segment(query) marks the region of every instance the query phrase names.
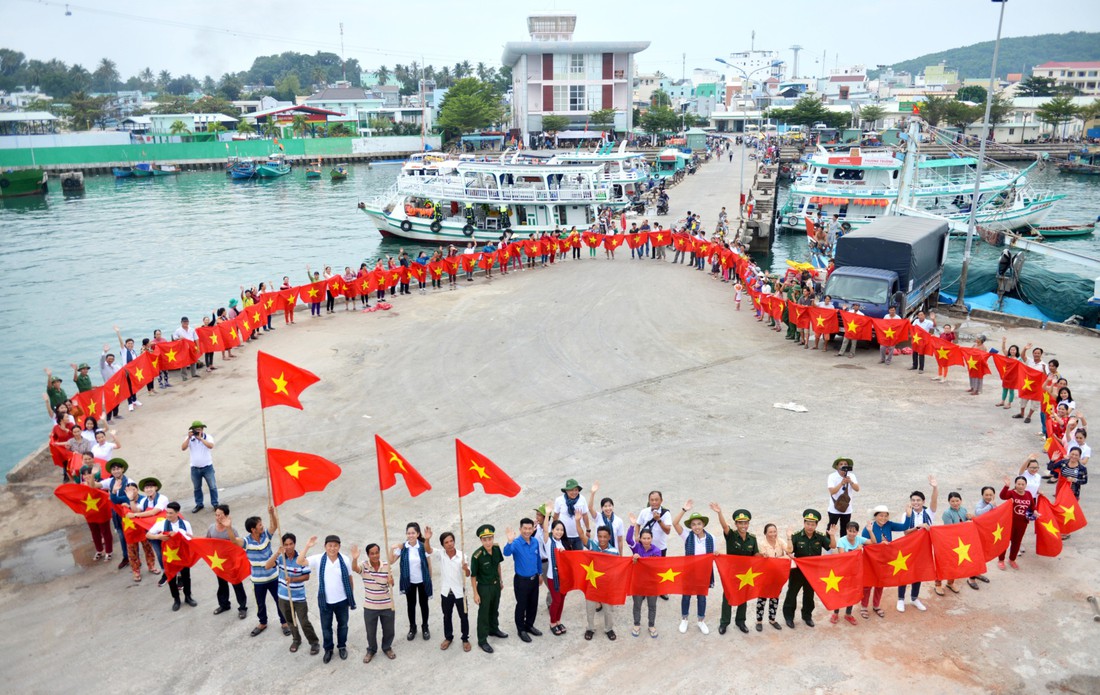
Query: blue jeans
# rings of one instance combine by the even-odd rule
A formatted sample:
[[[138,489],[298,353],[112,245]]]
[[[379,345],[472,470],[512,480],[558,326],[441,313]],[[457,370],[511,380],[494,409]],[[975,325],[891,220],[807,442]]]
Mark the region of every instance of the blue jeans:
[[[275,605],[280,624],[285,625],[287,621],[282,614],[279,607],[278,590],[278,579],[267,582],[253,583],[254,595],[257,606],[257,614],[259,625],[267,625],[268,621],[266,599],[269,593]]]
[[[160,568],[163,572],[164,565],[162,549],[162,541],[158,540],[148,540],[156,556]]]
[[[911,600],[916,600],[919,596],[921,582],[911,584]],[[906,585],[898,586],[898,600],[904,600]]]
[[[699,620],[703,620],[705,616],[707,599],[707,595],[697,595],[697,615]],[[684,595],[681,602],[681,615],[685,618],[690,614],[690,605],[692,596]]]
[[[205,480],[210,494],[211,502],[211,506],[218,506],[218,491],[213,464],[202,468],[190,467],[191,479],[194,490],[194,496],[195,504],[200,506],[204,504],[204,500],[202,488],[202,481]]]
[[[122,518],[116,513],[112,513],[112,522],[118,537],[120,546],[122,550],[122,560],[124,561],[128,560],[128,549],[122,526]]]
[[[336,647],[342,649],[346,648],[346,641],[348,629],[349,607],[348,599],[335,603],[320,603],[320,617],[323,639],[323,647],[325,651],[332,651],[334,647],[332,627],[332,622],[334,615],[337,623]]]

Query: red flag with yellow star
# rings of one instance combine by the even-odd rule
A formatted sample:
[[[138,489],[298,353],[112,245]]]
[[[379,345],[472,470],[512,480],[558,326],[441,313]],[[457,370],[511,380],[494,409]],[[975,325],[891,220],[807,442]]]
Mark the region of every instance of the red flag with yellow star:
[[[587,232],[582,235],[583,243],[590,248],[595,248],[599,246],[603,243],[604,235],[601,233]]]
[[[130,396],[130,387],[125,370],[121,369],[111,376],[102,387],[104,406],[105,412],[109,412],[118,406]]]
[[[234,319],[222,321],[216,324],[219,334],[219,342],[222,350],[228,350],[240,346],[244,339],[238,317]]]
[[[812,306],[808,308],[810,320],[810,327],[813,332],[818,335],[835,333],[839,331],[837,311],[832,307],[822,307]]]
[[[918,326],[911,324],[909,341],[912,351],[920,355],[928,356],[933,354],[934,345],[932,340],[933,336],[925,330]]]
[[[1077,498],[1073,495],[1072,487],[1068,478],[1060,477],[1057,484],[1055,499],[1055,512],[1059,519],[1061,529],[1064,534],[1070,534],[1086,526],[1087,521]]]
[[[988,364],[989,353],[983,350],[975,348],[962,347],[963,360],[968,372],[969,378],[982,378],[991,373]]]
[[[257,376],[262,408],[280,405],[284,405],[303,410],[299,397],[304,390],[320,380],[316,375],[289,362],[282,360],[260,350],[257,354]]]
[[[456,449],[458,488],[458,497],[463,497],[474,491],[474,483],[480,484],[485,494],[498,494],[514,498],[521,490],[520,486],[502,470],[486,457],[468,446],[456,438]]]
[[[676,251],[686,252],[691,251],[694,247],[693,237],[685,233],[673,233],[671,236],[673,246]]]
[[[1013,505],[1009,503],[999,505],[993,509],[974,518],[973,522],[978,529],[983,551],[983,559],[988,562],[1004,553],[1009,547],[1011,534]]]
[[[199,355],[197,348],[192,341],[184,339],[155,344],[154,349],[159,359],[159,369],[164,370],[170,370],[181,369],[195,363]]]
[[[408,267],[409,276],[417,281],[417,282],[422,283],[426,281],[428,271],[426,266],[414,261]]]
[[[191,567],[198,561],[199,556],[193,552],[190,545],[191,541],[184,533],[177,532],[162,541],[161,552],[165,577],[170,581],[183,569]]]
[[[840,328],[845,338],[852,340],[869,341],[872,337],[872,330],[873,326],[871,317],[856,314],[852,312],[842,310],[839,312],[840,318]]]
[[[787,302],[787,306],[789,322],[799,329],[809,329],[810,325],[810,316],[809,311],[810,307],[796,304],[795,302]]]
[[[1022,369],[1023,365],[1018,359],[1008,357],[999,353],[997,354],[991,354],[995,367],[1001,379],[1003,388],[1015,390],[1019,389],[1023,379]]]
[[[1024,400],[1041,401],[1046,392],[1043,388],[1046,376],[1042,371],[1030,367],[1020,362],[1020,367],[1021,373],[1019,391],[1019,397]]]
[[[611,235],[605,235],[604,240],[604,247],[609,250],[613,250],[622,244],[625,240],[626,234],[613,234]]]
[[[1035,513],[1038,518],[1035,524],[1036,546],[1036,554],[1045,557],[1054,557],[1060,554],[1063,548],[1063,542],[1061,536],[1063,532],[1060,523],[1062,516],[1058,514],[1053,503],[1045,495],[1040,493],[1036,504]]]
[[[648,239],[647,233],[643,232],[635,232],[627,235],[626,241],[629,248],[636,249],[646,244]]]
[[[154,357],[153,353],[143,352],[132,361],[123,366],[123,370],[129,375],[132,388],[136,391],[153,382],[159,373],[159,369],[154,364]]]
[[[197,343],[199,351],[203,354],[217,352],[225,349],[221,337],[221,333],[217,325],[211,325],[209,326],[202,326],[196,329]]]
[[[896,536],[893,541],[863,545],[863,580],[865,585],[880,587],[900,586],[935,579],[935,569],[931,539],[929,533],[922,529],[903,536]]]
[[[986,571],[986,561],[984,561],[979,528],[971,521],[966,522],[932,527],[930,531],[935,560],[935,579],[940,580],[950,580],[973,577],[982,574]]]
[[[624,605],[630,587],[633,564],[632,558],[608,553],[589,551],[567,551],[556,554],[561,594],[576,590],[582,591],[587,599],[610,605]]]
[[[835,610],[853,605],[861,600],[863,592],[863,558],[860,550],[838,554],[795,558],[795,563],[802,572],[815,594],[820,599],[827,610]],[[874,546],[864,546],[865,549]]]
[[[656,247],[661,246],[666,246],[672,243],[672,235],[668,230],[661,229],[648,232],[649,243]]]
[[[73,511],[81,515],[90,523],[102,523],[110,520],[112,508],[107,491],[85,485],[68,483],[58,486],[54,491],[55,496]]]
[[[129,517],[132,511],[129,505],[119,504],[112,504],[113,510],[121,517],[124,537],[128,544],[135,544],[146,540],[146,535],[148,531],[158,518],[156,515],[147,517]],[[166,516],[163,512],[158,516],[166,518]]]
[[[339,466],[319,456],[300,452],[268,448],[267,453],[268,465],[273,497],[273,504],[277,506],[287,501],[304,495],[309,492],[321,491],[332,481],[339,477],[342,471]]]
[[[953,365],[958,366],[964,365],[964,361],[963,348],[955,344],[933,335],[930,339],[932,346],[931,354],[941,368],[945,368]]]
[[[379,482],[381,490],[388,490],[396,484],[396,475],[400,474],[403,478],[411,496],[415,497],[424,492],[431,489],[430,485],[409,462],[381,437],[376,433],[375,437]]]
[[[83,417],[94,417],[97,421],[103,418],[106,412],[103,407],[102,387],[96,387],[88,391],[76,393],[72,395],[71,400],[74,406],[79,409]]]
[[[320,303],[326,299],[327,282],[323,279],[318,281],[308,284],[299,287],[300,292],[299,296],[301,301],[305,303]]]
[[[655,596],[672,594],[681,595],[704,595],[709,592],[712,576],[713,555],[694,555],[671,557],[649,557],[639,559],[634,565],[629,587],[629,594],[636,596]]]
[[[779,598],[783,587],[788,580],[790,563],[788,559],[730,555],[720,555],[714,558],[722,584],[723,594],[730,605],[735,606],[755,598]]]
[[[213,538],[192,538],[189,542],[190,550],[193,556],[200,558],[208,564],[215,575],[232,584],[239,584],[251,576],[251,567],[245,549],[228,540]]]
[[[909,329],[911,325],[907,320],[901,318],[895,319],[884,319],[872,319],[876,339],[880,346],[889,347],[894,346],[909,339]]]

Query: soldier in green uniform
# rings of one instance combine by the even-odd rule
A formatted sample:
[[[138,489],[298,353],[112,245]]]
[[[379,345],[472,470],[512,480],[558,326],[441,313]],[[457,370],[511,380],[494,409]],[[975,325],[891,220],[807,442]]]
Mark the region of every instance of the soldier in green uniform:
[[[482,546],[471,555],[470,564],[470,576],[475,602],[478,606],[477,629],[478,646],[484,651],[492,654],[494,650],[487,641],[489,636],[507,639],[508,635],[499,629],[498,617],[502,583],[501,568],[503,561],[502,551],[494,543],[495,528],[488,524],[483,524],[476,530]]]
[[[798,328],[790,317],[790,313],[788,307],[791,304],[797,304],[802,293],[802,289],[798,282],[793,281],[786,283],[785,292],[787,302],[784,307],[784,311],[782,317],[782,321],[787,325],[786,340],[797,340],[799,336]]]
[[[93,387],[89,374],[90,366],[86,363],[81,363],[78,365],[72,363],[73,373],[73,380],[76,385],[79,393],[91,391]]]
[[[815,531],[822,515],[818,510],[806,509],[803,513],[804,529],[790,536],[794,557],[808,557],[821,555],[826,550],[835,549],[837,540],[835,526],[828,535]],[[792,566],[789,576],[787,593],[783,605],[783,614],[788,627],[794,629],[794,615],[799,592],[803,592],[801,616],[808,627],[814,627],[812,616],[815,605],[812,587],[797,566]]]
[[[725,519],[720,508],[715,502],[709,506],[717,515],[721,524],[726,543],[726,551],[727,555],[752,556],[761,556],[755,536],[748,531],[751,514],[748,510],[738,509],[732,515],[736,528],[731,529]],[[732,608],[723,593],[721,617],[718,630],[720,634],[725,634],[731,621]],[[749,633],[746,623],[747,602],[737,606],[735,625],[744,633]]]

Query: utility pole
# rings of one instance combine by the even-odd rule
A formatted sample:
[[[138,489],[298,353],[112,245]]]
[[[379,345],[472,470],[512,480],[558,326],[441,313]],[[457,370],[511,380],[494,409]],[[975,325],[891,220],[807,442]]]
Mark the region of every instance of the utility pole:
[[[750,51],[754,51],[755,35],[755,30],[752,30],[751,34]]]
[[[344,48],[344,26],[342,22],[339,25],[340,34],[341,52],[341,57],[343,81],[347,82],[346,69],[346,64]]]

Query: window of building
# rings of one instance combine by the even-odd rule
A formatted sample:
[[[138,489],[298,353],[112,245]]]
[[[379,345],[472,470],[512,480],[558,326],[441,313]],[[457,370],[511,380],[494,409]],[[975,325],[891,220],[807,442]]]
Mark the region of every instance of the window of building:
[[[568,87],[569,93],[569,98],[568,111],[582,111],[587,110],[586,93],[585,87],[581,85],[571,85]]]
[[[1015,128],[1009,128],[1008,133],[1010,135],[1014,135],[1015,131]]]
[[[585,71],[585,54],[573,54],[569,56],[569,73],[571,78],[583,78]]]
[[[546,109],[556,112],[569,111],[570,87],[562,85],[553,87],[553,102],[552,109]]]

